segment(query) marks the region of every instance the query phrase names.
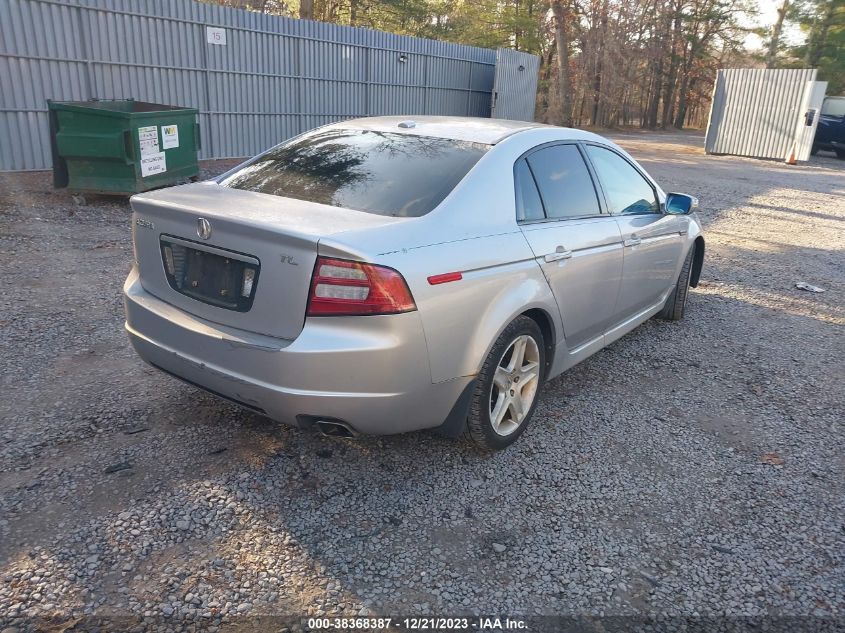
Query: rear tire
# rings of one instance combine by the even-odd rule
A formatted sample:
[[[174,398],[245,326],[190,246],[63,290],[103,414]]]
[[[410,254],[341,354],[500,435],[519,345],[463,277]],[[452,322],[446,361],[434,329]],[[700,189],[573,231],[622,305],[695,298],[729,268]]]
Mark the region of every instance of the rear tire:
[[[545,376],[545,347],[542,332],[535,321],[525,316],[519,316],[508,325],[496,341],[483,364],[471,400],[465,436],[472,443],[484,451],[502,450],[516,441],[525,430],[532,418]]]
[[[666,301],[662,310],[657,314],[658,318],[671,321],[680,321],[684,316],[686,300],[688,295],[689,285],[696,246],[694,244],[690,249],[683,265],[675,286]]]

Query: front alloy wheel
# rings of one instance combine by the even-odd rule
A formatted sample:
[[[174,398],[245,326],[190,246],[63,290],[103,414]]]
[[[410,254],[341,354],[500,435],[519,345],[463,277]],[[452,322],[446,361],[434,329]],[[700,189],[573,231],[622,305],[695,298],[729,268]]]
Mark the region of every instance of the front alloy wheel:
[[[544,376],[545,352],[543,335],[536,322],[525,316],[520,316],[508,325],[494,344],[483,365],[478,377],[467,421],[467,437],[475,444],[485,450],[500,450],[512,444],[524,431],[533,413]]]

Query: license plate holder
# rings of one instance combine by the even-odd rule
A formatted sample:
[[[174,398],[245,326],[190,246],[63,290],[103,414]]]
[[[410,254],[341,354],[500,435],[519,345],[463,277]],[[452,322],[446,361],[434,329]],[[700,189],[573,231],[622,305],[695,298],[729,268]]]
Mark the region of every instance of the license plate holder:
[[[161,235],[160,244],[165,274],[172,289],[195,300],[225,309],[241,312],[246,312],[251,308],[257,287],[260,270],[260,263],[258,259],[249,255],[196,243],[171,236]]]

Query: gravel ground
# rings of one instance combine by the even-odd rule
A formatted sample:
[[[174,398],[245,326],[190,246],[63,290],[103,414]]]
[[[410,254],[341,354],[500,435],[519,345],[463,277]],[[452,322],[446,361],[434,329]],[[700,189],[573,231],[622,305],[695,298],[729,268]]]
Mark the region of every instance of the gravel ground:
[[[484,614],[711,618],[712,623],[747,622],[739,616],[795,616],[790,631],[845,628],[845,370],[845,229],[845,163],[821,155],[804,167],[701,154],[699,135],[619,134],[618,139],[668,188],[698,195],[709,241],[702,284],[690,294],[687,317],[677,325],[652,321],[547,385],[532,426],[512,449],[489,457],[430,433],[340,441],[281,427],[162,375],[136,359],[122,330],[121,286],[131,259],[127,202],[103,197],[74,201],[68,193],[51,191],[49,174],[0,175],[0,368],[0,631],[31,630],[41,618],[52,618],[53,630],[90,630],[103,618],[106,630],[262,630],[285,623],[268,616]],[[823,295],[795,289],[801,280],[825,288]]]

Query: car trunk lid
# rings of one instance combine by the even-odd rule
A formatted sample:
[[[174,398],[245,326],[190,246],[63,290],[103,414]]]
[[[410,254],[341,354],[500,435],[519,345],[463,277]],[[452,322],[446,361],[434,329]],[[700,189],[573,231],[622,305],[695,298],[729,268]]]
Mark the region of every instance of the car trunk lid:
[[[382,216],[272,195],[228,188],[212,183],[200,183],[138,195],[132,198],[134,245],[142,285],[148,292],[190,313],[217,323],[290,340],[295,339],[303,327],[311,278],[320,239],[329,235],[404,221],[400,218]]]

